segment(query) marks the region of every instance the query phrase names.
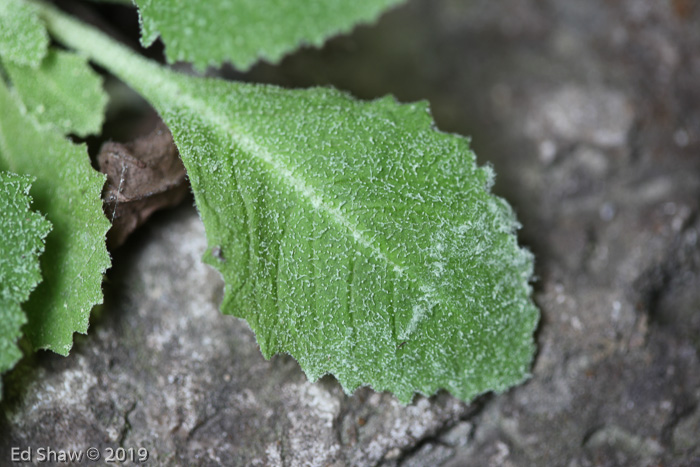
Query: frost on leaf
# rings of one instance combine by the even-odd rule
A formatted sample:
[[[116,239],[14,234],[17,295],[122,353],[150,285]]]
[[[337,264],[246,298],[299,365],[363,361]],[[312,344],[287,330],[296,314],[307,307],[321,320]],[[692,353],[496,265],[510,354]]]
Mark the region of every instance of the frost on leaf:
[[[20,305],[28,299],[30,293],[41,280],[41,276],[38,257],[44,251],[44,239],[51,229],[51,225],[43,216],[30,210],[31,197],[29,193],[31,178],[6,172],[0,171],[0,240],[0,294],[0,374],[10,370],[22,355],[16,341],[21,337],[21,328],[26,322],[26,316]],[[0,383],[0,398],[2,393],[2,387]]]
[[[540,314],[531,299],[532,255],[517,245],[515,216],[505,201],[490,194],[493,177],[491,169],[478,167],[466,139],[437,131],[425,103],[401,105],[391,98],[361,103],[333,89],[286,90],[276,87],[190,77],[169,71],[116,45],[94,30],[82,26],[76,34],[52,28],[63,41],[80,48],[142,94],[157,109],[171,131],[184,161],[207,234],[210,249],[205,260],[220,270],[226,283],[223,311],[247,319],[266,358],[282,351],[293,355],[311,380],[331,372],[349,393],[362,384],[393,392],[402,402],[409,402],[415,393],[432,394],[442,387],[466,401],[487,390],[501,391],[527,378],[534,351],[533,333]],[[59,13],[50,12],[53,24],[79,27]]]
[[[48,35],[38,16],[36,6],[21,0],[1,0],[0,5],[0,57],[3,61],[30,66],[34,68],[38,67],[47,50],[49,41]]]
[[[38,69],[23,65],[7,63],[5,67],[14,88],[29,113],[40,123],[52,125],[65,133],[73,133],[81,137],[101,131],[107,100],[107,96],[102,88],[102,79],[88,64],[85,57],[51,48]]]
[[[502,391],[527,377],[534,349],[533,334],[539,314],[531,299],[532,254],[518,247],[515,232],[518,225],[507,202],[490,194],[492,170],[478,167],[465,139],[436,131],[426,104],[399,105],[393,98],[361,103],[333,89],[287,90],[274,87],[186,77],[152,69],[153,85],[125,77],[153,103],[171,129],[185,163],[211,249],[206,260],[220,270],[227,284],[222,310],[248,320],[266,357],[282,351],[293,355],[311,380],[331,372],[349,393],[362,384],[395,393],[402,402],[410,401],[414,393],[432,394],[442,387],[466,401],[488,390]]]
[[[84,145],[74,145],[56,131],[39,125],[34,119],[26,115],[7,87],[0,81],[0,170],[6,170],[33,177],[32,193],[35,208],[44,214],[54,227],[46,239],[46,249],[40,260],[43,279],[23,307],[29,320],[25,332],[35,348],[47,348],[64,355],[71,349],[74,331],[86,333],[90,311],[95,304],[102,302],[101,282],[102,275],[110,263],[105,244],[105,233],[110,225],[102,213],[101,189],[105,178],[92,168]]]
[[[285,54],[304,44],[320,45],[331,35],[350,30],[355,24],[374,20],[382,11],[405,0],[290,0],[286,1],[270,0],[211,0],[206,2],[161,0],[135,0],[140,12],[143,46],[149,46],[160,35],[163,40],[168,61],[191,61],[200,69],[230,60],[237,68],[245,70],[261,58],[275,63]]]

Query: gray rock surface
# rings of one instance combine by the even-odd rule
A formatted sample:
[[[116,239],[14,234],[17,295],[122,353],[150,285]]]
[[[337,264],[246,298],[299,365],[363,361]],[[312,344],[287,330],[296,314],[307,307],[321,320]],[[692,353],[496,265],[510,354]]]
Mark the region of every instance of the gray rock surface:
[[[93,446],[106,453],[106,447],[147,448],[153,464],[252,465],[373,465],[387,456],[397,456],[420,440],[457,421],[471,409],[444,394],[431,401],[424,399],[404,408],[391,397],[363,389],[349,399],[332,377],[311,385],[292,357],[280,356],[264,361],[246,322],[219,313],[217,308],[224,286],[218,273],[200,261],[206,245],[203,227],[194,208],[187,207],[160,218],[126,255],[115,259],[114,282],[110,282],[106,304],[86,338],[82,338],[68,359],[46,354],[38,358],[39,364],[23,364],[15,374],[16,398],[6,406],[5,438],[1,450],[5,453],[13,447],[50,446],[56,449],[84,450]]]
[[[106,305],[96,312],[88,336],[79,338],[70,358],[42,354],[26,360],[6,379],[5,419],[0,422],[0,465],[6,462],[13,446],[50,446],[56,449],[148,447],[152,465],[404,465],[408,466],[559,465],[700,465],[700,266],[698,202],[700,195],[700,6],[691,0],[501,0],[416,0],[320,50],[298,53],[276,67],[261,65],[245,78],[298,86],[331,83],[366,99],[392,92],[402,101],[429,98],[440,129],[471,135],[481,162],[492,162],[499,177],[495,190],[513,204],[523,225],[520,238],[537,255],[535,299],[543,312],[532,379],[503,395],[488,395],[467,406],[444,394],[402,408],[391,396],[364,389],[347,398],[332,377],[310,384],[291,357],[263,360],[245,323],[216,312],[223,288],[217,273],[198,262],[204,247],[204,233],[192,207],[159,216],[115,256],[115,266],[108,276]]]

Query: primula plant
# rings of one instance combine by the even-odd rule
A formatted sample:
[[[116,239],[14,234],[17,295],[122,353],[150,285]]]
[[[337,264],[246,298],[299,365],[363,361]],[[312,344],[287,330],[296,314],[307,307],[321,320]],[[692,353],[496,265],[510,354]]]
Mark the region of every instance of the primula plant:
[[[501,391],[526,379],[532,361],[538,312],[531,299],[532,255],[517,245],[515,216],[506,202],[490,193],[494,175],[489,167],[479,167],[465,138],[436,130],[427,103],[399,104],[392,96],[365,103],[330,87],[296,90],[182,74],[150,60],[49,4],[27,0],[0,0],[0,371],[8,371],[21,356],[20,346],[69,354],[75,332],[86,333],[91,308],[102,301],[102,278],[111,261],[104,239],[110,223],[104,213],[101,192],[106,177],[92,167],[85,144],[75,144],[67,135],[82,136],[101,132],[107,98],[99,75],[91,68],[88,59],[127,84],[152,104],[172,133],[188,176],[209,245],[204,261],[221,271],[226,283],[222,311],[245,319],[255,333],[263,356],[291,353],[311,381],[332,373],[348,393],[363,385],[392,392],[405,404],[417,393],[430,395],[443,388],[465,401],[487,391]],[[142,46],[162,38],[167,62],[188,61],[200,72],[227,62],[242,71],[261,59],[273,62],[302,44],[320,45],[327,37],[373,19],[402,0],[133,0],[140,16]]]

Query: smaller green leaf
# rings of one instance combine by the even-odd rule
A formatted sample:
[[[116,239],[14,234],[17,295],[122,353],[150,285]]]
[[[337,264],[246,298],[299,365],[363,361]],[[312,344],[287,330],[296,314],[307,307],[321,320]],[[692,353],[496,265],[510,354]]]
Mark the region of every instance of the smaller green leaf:
[[[102,78],[89,66],[85,57],[72,53],[58,50],[52,48],[37,70],[29,66],[7,63],[5,67],[15,89],[30,114],[41,123],[53,125],[65,133],[73,133],[80,136],[100,132],[107,103],[107,96],[103,89]]]
[[[287,53],[304,44],[319,46],[329,37],[335,34],[348,31],[358,23],[373,21],[385,10],[402,2],[404,0],[235,0],[211,0],[204,2],[173,0],[133,0],[139,8],[142,33],[141,43],[147,47],[160,35],[166,46],[165,50],[168,61],[191,61],[199,70],[229,60],[240,70],[248,69],[260,58],[275,62]]]
[[[46,239],[46,252],[40,257],[44,279],[24,305],[28,320],[25,332],[34,347],[49,349],[66,356],[72,345],[74,332],[86,333],[91,308],[102,301],[102,275],[111,262],[105,244],[105,236],[110,224],[102,212],[101,192],[105,177],[92,168],[85,146],[73,144],[52,128],[39,125],[36,120],[23,113],[21,107],[8,88],[0,80],[0,169],[28,175],[36,178],[32,190],[36,208],[43,212],[53,225],[53,229]]]
[[[0,57],[7,61],[37,68],[47,52],[49,40],[47,32],[37,13],[37,7],[21,0],[1,0],[0,5]]]
[[[44,250],[44,239],[51,229],[51,224],[41,215],[30,210],[31,198],[29,194],[32,178],[0,171],[0,373],[10,370],[21,357],[21,352],[16,343],[21,336],[21,327],[26,323],[26,316],[21,307],[22,303],[26,301],[30,293],[41,280],[39,256]]]

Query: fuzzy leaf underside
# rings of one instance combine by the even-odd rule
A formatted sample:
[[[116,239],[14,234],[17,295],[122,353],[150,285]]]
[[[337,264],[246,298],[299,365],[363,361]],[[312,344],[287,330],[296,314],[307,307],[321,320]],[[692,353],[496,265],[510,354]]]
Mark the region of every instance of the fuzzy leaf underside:
[[[505,202],[488,194],[492,179],[490,170],[477,168],[465,139],[435,131],[426,104],[399,105],[391,98],[362,104],[332,89],[292,91],[272,87],[230,84],[218,81],[188,79],[181,87],[198,101],[190,107],[158,104],[183,156],[212,249],[207,261],[219,269],[227,282],[223,310],[248,320],[266,357],[283,351],[294,356],[312,381],[327,373],[334,374],[349,393],[362,384],[393,392],[405,403],[417,392],[430,395],[441,387],[466,400],[489,390],[503,390],[526,377],[534,349],[532,335],[538,314],[530,299],[531,255],[517,247],[513,215]]]
[[[0,171],[0,374],[11,369],[20,358],[22,354],[16,343],[21,336],[21,328],[26,322],[26,316],[20,305],[28,298],[30,293],[42,279],[38,259],[44,248],[44,239],[51,229],[51,224],[41,215],[30,210],[31,199],[29,192],[32,178]],[[3,392],[0,384],[0,398]]]
[[[135,0],[140,12],[143,46],[149,46],[160,35],[165,45],[168,62],[189,61],[201,70],[210,65],[217,66],[226,61],[231,61],[237,69],[246,70],[261,58],[275,63],[285,54],[304,44],[319,46],[331,35],[349,31],[356,23],[373,21],[386,9],[405,0],[241,0],[210,0],[204,3],[186,0]]]
[[[99,33],[50,8],[44,8],[45,18],[57,39],[84,52],[133,87],[155,107],[171,129],[187,170],[210,245],[205,259],[221,271],[227,283],[222,311],[247,319],[266,358],[281,351],[293,355],[311,380],[331,372],[349,393],[362,384],[395,393],[402,402],[410,401],[414,393],[432,394],[442,387],[466,401],[488,390],[501,391],[527,378],[534,351],[533,333],[539,314],[531,299],[532,254],[517,246],[515,217],[505,201],[490,194],[493,175],[489,168],[478,168],[465,138],[436,131],[425,103],[400,105],[391,98],[361,103],[333,89],[286,90],[275,87],[190,77],[172,72],[142,58]]]
[[[514,234],[517,224],[507,202],[490,194],[492,170],[478,167],[465,139],[435,131],[426,103],[399,105],[391,98],[361,103],[333,89],[293,90],[176,75],[156,68],[148,71],[149,83],[124,76],[157,108],[172,131],[189,176],[210,246],[206,261],[221,271],[227,285],[222,310],[248,320],[265,357],[285,351],[296,358],[311,381],[331,372],[349,393],[362,384],[393,392],[405,403],[416,393],[432,394],[442,387],[466,401],[488,390],[501,391],[526,379],[534,350],[533,333],[539,314],[531,299],[532,254],[519,248]]]
[[[104,118],[107,101],[107,96],[103,89],[102,79],[88,64],[85,57],[51,48],[37,70],[25,65],[5,64],[5,68],[17,93],[31,116],[41,123],[52,125],[64,133],[72,133],[83,137],[100,131]]]
[[[1,0],[0,5],[0,56],[6,61],[37,68],[47,52],[49,40],[47,31],[39,19],[36,6],[20,0]]]
[[[85,146],[72,144],[57,131],[40,125],[28,115],[7,87],[0,80],[0,170],[6,170],[35,177],[32,189],[35,208],[45,214],[54,227],[46,239],[46,251],[41,257],[41,267],[44,279],[34,291],[24,306],[28,321],[26,332],[34,348],[47,348],[65,356],[72,346],[74,332],[86,333],[90,311],[95,304],[102,302],[101,282],[102,275],[111,262],[105,245],[105,236],[109,224],[102,211],[101,190],[105,178],[91,167]]]

